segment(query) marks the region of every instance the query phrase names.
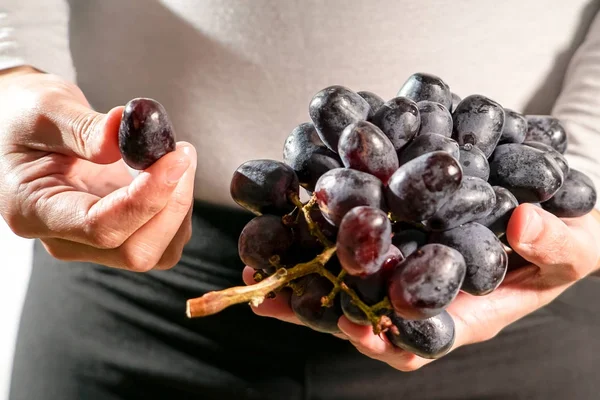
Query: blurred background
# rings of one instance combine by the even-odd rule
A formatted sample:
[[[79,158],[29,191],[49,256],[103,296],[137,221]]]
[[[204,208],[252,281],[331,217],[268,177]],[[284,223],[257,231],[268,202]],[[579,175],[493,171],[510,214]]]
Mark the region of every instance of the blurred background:
[[[20,314],[29,278],[33,240],[25,239],[15,236],[7,226],[2,218],[0,218],[0,252],[2,271],[2,278],[0,278],[0,314],[2,321],[0,325],[0,400],[7,400],[10,380],[10,374],[14,347]]]

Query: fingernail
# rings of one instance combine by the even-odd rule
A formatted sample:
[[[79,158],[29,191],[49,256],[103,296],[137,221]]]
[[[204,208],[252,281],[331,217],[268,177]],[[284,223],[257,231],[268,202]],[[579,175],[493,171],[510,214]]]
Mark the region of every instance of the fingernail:
[[[534,242],[539,237],[542,232],[544,224],[542,218],[536,210],[532,209],[528,214],[528,218],[526,222],[525,227],[521,235],[520,242],[524,244],[530,244]]]
[[[186,157],[186,159],[169,168],[167,172],[166,178],[168,184],[173,184],[178,182],[184,174],[190,165],[190,159]]]

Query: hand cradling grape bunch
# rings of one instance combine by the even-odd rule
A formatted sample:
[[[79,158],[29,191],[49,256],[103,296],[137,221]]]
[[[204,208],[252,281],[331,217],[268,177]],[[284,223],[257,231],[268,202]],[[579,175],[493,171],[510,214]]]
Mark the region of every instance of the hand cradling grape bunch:
[[[446,309],[461,291],[478,296],[488,295],[501,284],[507,272],[510,249],[503,239],[511,213],[520,203],[535,203],[559,217],[578,217],[590,212],[596,203],[596,191],[589,177],[569,167],[564,155],[568,140],[561,122],[550,116],[524,116],[480,94],[459,99],[441,78],[420,72],[408,78],[395,98],[385,101],[371,92],[356,92],[341,86],[331,86],[315,94],[309,105],[310,120],[293,129],[284,144],[284,162],[269,160],[249,160],[235,171],[231,184],[232,199],[257,216],[241,232],[238,250],[243,263],[255,269],[256,284],[213,292],[188,301],[188,317],[211,315],[231,305],[244,302],[256,305],[283,290],[292,291],[290,306],[302,323],[320,332],[337,333],[337,320],[343,315],[356,324],[371,325],[375,334],[381,334],[394,345],[428,359],[441,357],[454,343],[454,321]],[[307,203],[300,202],[300,186],[311,196]]]

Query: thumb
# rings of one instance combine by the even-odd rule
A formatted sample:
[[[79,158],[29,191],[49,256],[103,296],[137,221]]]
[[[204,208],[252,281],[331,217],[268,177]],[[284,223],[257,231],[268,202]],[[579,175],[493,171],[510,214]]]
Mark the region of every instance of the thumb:
[[[60,134],[63,149],[78,157],[97,163],[106,164],[118,161],[121,157],[118,146],[118,132],[123,110],[122,106],[113,108],[106,114],[99,113],[84,105],[76,103],[65,110],[64,117],[57,120],[57,127]]]
[[[577,280],[585,276],[595,262],[596,251],[593,239],[589,233],[576,225],[570,226],[555,216],[536,206],[529,204],[522,204],[514,211],[507,228],[507,238],[512,248],[526,260],[540,267],[543,274],[549,273],[556,274],[565,280],[570,281]]]

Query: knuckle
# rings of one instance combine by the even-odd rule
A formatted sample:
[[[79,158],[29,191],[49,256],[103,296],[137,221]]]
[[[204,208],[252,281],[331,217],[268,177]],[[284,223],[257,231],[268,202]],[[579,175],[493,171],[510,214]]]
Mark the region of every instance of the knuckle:
[[[157,264],[162,268],[169,269],[175,267],[178,263],[181,258],[183,250],[183,246],[171,244],[167,249],[161,258],[160,262]]]
[[[414,372],[420,369],[423,365],[414,357],[415,358],[412,358],[403,365],[398,368],[400,371],[405,372]]]
[[[47,253],[52,257],[60,261],[73,261],[74,259],[71,253],[65,250],[63,246],[58,245],[45,241],[41,241]]]
[[[190,209],[191,203],[191,199],[184,196],[177,192],[176,191],[173,197],[173,201],[169,203],[170,211],[176,214],[187,214]]]
[[[70,124],[75,142],[75,144],[81,152],[85,151],[89,146],[85,145],[91,141],[91,137],[96,130],[99,122],[98,114],[88,113],[80,113],[73,116]]]
[[[119,247],[124,243],[125,239],[124,235],[120,232],[109,229],[100,221],[97,218],[93,217],[87,220],[84,226],[85,235],[94,247],[101,249],[115,249]]]
[[[122,266],[126,269],[135,272],[147,272],[153,269],[157,264],[153,256],[143,251],[126,249],[122,253]]]

